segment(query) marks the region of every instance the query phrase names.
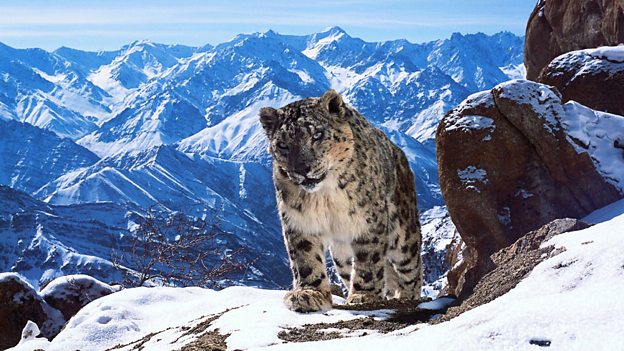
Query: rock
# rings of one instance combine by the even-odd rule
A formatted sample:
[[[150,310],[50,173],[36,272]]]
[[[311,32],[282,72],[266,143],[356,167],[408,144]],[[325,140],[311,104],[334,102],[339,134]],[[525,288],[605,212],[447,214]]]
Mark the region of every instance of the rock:
[[[87,275],[81,275],[79,274],[60,277],[50,282],[41,292],[42,298],[51,306],[59,310],[67,321],[79,311],[83,307],[93,300],[110,294],[116,291],[113,287],[94,278]]]
[[[557,218],[579,218],[620,198],[624,187],[624,154],[616,145],[620,137],[618,131],[624,128],[624,117],[596,112],[575,102],[563,104],[556,89],[537,83],[519,80],[502,83],[490,91],[474,94],[444,117],[437,130],[436,142],[441,190],[452,219],[466,246],[462,253],[463,261],[449,273],[449,287],[446,291],[460,297],[468,296],[478,279],[493,268],[490,255],[514,242],[521,236]]]
[[[536,80],[542,69],[556,57],[564,53],[571,51],[608,45],[616,45],[624,42],[624,0],[539,0],[527,23],[524,56],[528,79]]]
[[[59,311],[51,307],[39,296],[34,288],[15,273],[0,273],[0,349],[4,349],[15,346],[21,340],[22,332],[29,321],[36,324],[40,329],[40,335],[50,339],[59,333],[65,321]],[[31,323],[31,328],[26,331],[33,330]]]
[[[544,68],[538,78],[539,82],[554,86],[561,92],[564,102],[573,100],[593,109],[620,115],[624,115],[624,66],[624,45],[614,47],[604,47],[570,52],[557,57]]]
[[[436,322],[449,320],[466,311],[487,303],[506,293],[516,286],[537,265],[551,254],[556,254],[551,246],[540,250],[540,245],[554,236],[562,233],[580,230],[589,227],[586,223],[573,219],[567,218],[565,219],[557,219],[543,226],[538,230],[527,233],[510,246],[494,253],[491,257],[492,270],[483,277],[475,286],[474,293],[465,299],[460,306],[450,308],[445,316]]]

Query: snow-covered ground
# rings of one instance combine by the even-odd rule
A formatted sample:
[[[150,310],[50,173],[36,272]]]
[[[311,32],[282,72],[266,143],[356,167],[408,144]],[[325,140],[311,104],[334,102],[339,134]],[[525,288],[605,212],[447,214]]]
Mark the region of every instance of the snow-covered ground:
[[[31,350],[37,348],[48,350],[102,350],[117,345],[130,343],[118,349],[132,349],[140,339],[145,350],[176,350],[198,336],[185,332],[208,318],[214,318],[207,330],[216,330],[222,335],[230,334],[226,340],[228,349],[305,350],[381,350],[391,346],[393,350],[429,349],[434,350],[529,350],[547,346],[554,350],[621,350],[624,339],[624,303],[620,295],[624,287],[624,199],[588,215],[587,222],[597,223],[590,228],[557,236],[543,245],[553,245],[562,252],[542,262],[510,292],[491,302],[467,312],[450,321],[435,325],[419,324],[386,334],[369,332],[364,336],[360,333],[352,333],[346,336],[361,335],[356,337],[300,343],[285,343],[276,335],[285,328],[311,323],[328,322],[373,316],[378,319],[385,318],[389,311],[360,312],[335,309],[324,313],[300,314],[286,310],[281,300],[284,292],[240,287],[229,288],[218,292],[196,288],[139,288],[125,290],[94,301],[72,318],[64,330],[51,342],[38,338],[21,343],[13,350]]]

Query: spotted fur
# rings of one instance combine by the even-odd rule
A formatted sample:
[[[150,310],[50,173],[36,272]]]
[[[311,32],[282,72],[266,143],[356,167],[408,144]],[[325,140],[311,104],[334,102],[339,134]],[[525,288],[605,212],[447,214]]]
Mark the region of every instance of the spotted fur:
[[[419,297],[422,280],[421,261],[421,237],[413,175],[403,152],[353,108],[345,104],[338,93],[330,89],[320,98],[307,98],[276,109],[268,107],[260,110],[260,120],[269,140],[269,150],[273,159],[273,176],[284,238],[294,278],[294,289],[286,295],[285,302],[292,310],[307,312],[331,308],[331,294],[326,269],[325,252],[329,249],[338,273],[349,290],[348,302],[359,303],[381,298],[415,299]]]

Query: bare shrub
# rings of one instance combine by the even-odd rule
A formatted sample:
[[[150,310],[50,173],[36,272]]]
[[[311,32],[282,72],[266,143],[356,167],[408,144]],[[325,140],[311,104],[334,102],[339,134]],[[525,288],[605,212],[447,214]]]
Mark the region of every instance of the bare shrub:
[[[123,275],[122,286],[133,287],[150,285],[187,286],[197,286],[213,288],[223,288],[220,282],[231,274],[244,270],[248,264],[239,262],[243,248],[233,250],[225,248],[227,246],[226,233],[219,229],[217,223],[210,224],[203,220],[187,216],[181,213],[162,215],[150,209],[138,225],[132,237],[111,252],[111,262]]]

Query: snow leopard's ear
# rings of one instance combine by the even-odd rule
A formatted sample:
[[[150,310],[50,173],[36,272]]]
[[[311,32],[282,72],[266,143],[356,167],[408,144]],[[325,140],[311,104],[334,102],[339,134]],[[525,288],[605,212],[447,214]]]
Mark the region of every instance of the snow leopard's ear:
[[[267,135],[271,135],[276,127],[279,119],[279,115],[280,115],[279,111],[271,107],[264,107],[260,109],[259,114],[260,121]]]
[[[345,110],[342,98],[339,93],[332,89],[329,89],[320,99],[321,103],[327,110],[331,115],[336,117],[340,120],[344,119]]]

